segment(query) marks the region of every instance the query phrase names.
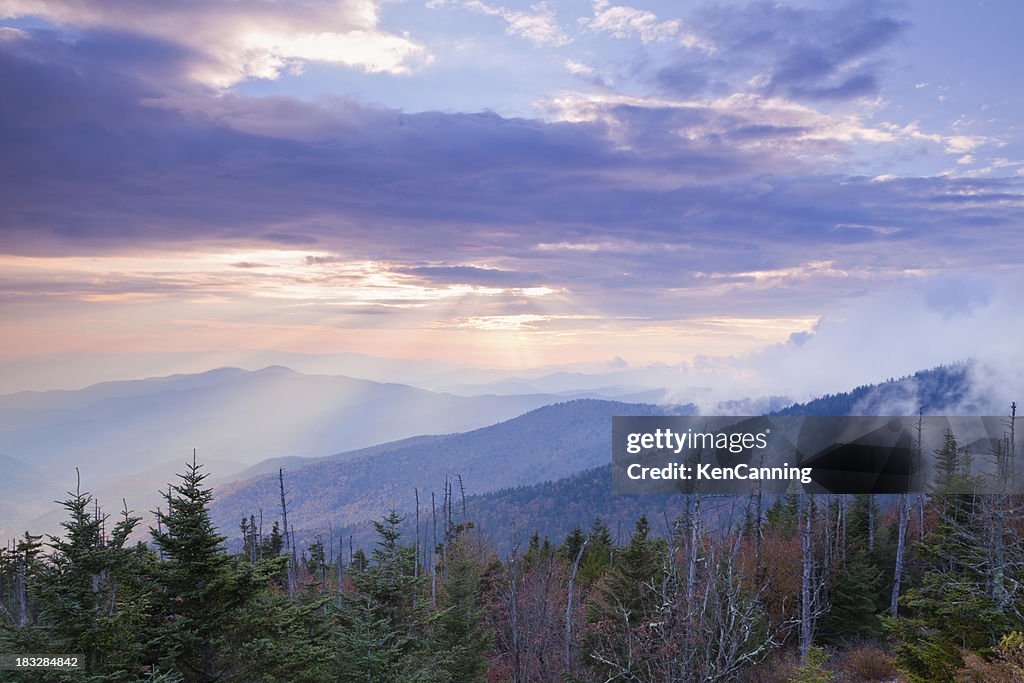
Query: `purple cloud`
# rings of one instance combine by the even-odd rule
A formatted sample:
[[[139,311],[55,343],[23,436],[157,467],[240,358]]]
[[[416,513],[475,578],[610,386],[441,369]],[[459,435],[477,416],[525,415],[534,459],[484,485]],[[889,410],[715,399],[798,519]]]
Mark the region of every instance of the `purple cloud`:
[[[0,108],[0,174],[0,250],[9,254],[95,254],[147,248],[185,248],[205,242],[282,246],[388,262],[395,272],[433,283],[562,288],[613,315],[678,316],[681,296],[690,311],[718,311],[731,286],[767,281],[803,294],[782,302],[770,286],[731,300],[736,309],[793,311],[818,301],[870,288],[872,280],[930,267],[971,268],[1008,264],[1023,238],[1004,228],[1021,222],[1022,180],[934,178],[876,181],[805,162],[811,152],[840,153],[850,144],[827,128],[835,122],[803,110],[774,112],[766,104],[708,100],[702,103],[594,101],[589,119],[559,121],[503,117],[496,114],[405,113],[353,103],[311,104],[288,98],[252,98],[212,92],[183,80],[155,81],[148,74],[175,73],[191,54],[137,35],[91,33],[71,44],[47,32],[26,32],[0,42],[0,83],[8,96]],[[877,42],[855,37],[803,74],[782,69],[790,38],[770,7],[754,8],[769,18],[762,35],[734,36],[777,54],[777,87],[828,87],[844,58],[868,54]],[[493,314],[540,311],[540,303],[492,299]],[[825,19],[810,14],[796,23],[805,28]]]
[[[892,15],[890,6],[874,0],[856,0],[819,9],[799,7],[787,3],[757,2],[744,5],[712,5],[695,14],[694,25],[720,48],[710,54],[681,49],[674,63],[657,69],[653,79],[664,91],[688,96],[703,91],[754,89],[765,94],[783,96],[805,101],[844,100],[876,95],[880,87],[881,61],[877,53],[897,39],[907,26],[906,22]]]

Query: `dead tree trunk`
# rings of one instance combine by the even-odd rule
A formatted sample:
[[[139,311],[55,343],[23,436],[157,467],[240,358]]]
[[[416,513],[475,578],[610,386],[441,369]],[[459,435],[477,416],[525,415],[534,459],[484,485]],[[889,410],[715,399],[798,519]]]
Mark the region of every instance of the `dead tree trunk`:
[[[436,609],[437,575],[436,559],[437,549],[437,514],[435,497],[433,491],[431,493],[431,505],[433,524],[433,544],[431,556],[432,560],[431,565],[431,571],[432,575],[431,582],[431,607]]]
[[[416,605],[418,581],[420,572],[420,548],[419,543],[420,539],[419,535],[420,531],[419,520],[419,503],[418,488],[414,488],[415,502],[415,530],[414,553],[414,571],[413,594],[413,604]]]
[[[689,529],[689,535],[687,553],[686,607],[689,611],[692,607],[696,591],[697,569],[699,550],[701,518],[701,498],[699,493],[692,493],[693,507],[688,519]]]
[[[812,586],[813,562],[811,538],[811,516],[807,493],[800,493],[798,499],[798,507],[801,538],[802,563],[801,606],[799,641],[799,651],[802,664],[806,664],[813,637],[812,614]]]
[[[568,586],[568,592],[566,616],[566,635],[565,650],[566,672],[571,679],[573,670],[572,649],[572,609],[574,590],[574,585],[580,562],[589,538],[584,538],[576,557],[574,563]]]
[[[897,543],[893,583],[890,604],[890,613],[895,618],[898,613],[898,602],[904,563],[905,540],[909,511],[906,494],[901,494],[898,501],[899,510]]]
[[[460,493],[461,501],[463,522],[464,524],[468,521],[467,518],[467,513],[465,492],[462,475],[458,474],[457,476],[460,489]]]
[[[290,597],[295,597],[296,593],[296,575],[297,565],[295,548],[293,534],[291,533],[288,521],[286,495],[283,478],[283,468],[279,468],[279,482],[280,498],[282,514],[284,539],[286,548],[289,549],[290,555],[287,572],[289,593]]]

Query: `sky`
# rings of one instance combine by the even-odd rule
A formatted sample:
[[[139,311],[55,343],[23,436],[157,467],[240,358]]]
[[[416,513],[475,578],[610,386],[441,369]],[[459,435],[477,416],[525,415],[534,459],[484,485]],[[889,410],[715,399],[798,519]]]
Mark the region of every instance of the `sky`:
[[[1019,331],[1024,182],[1023,5],[1005,1],[678,2],[418,0],[262,1],[0,0],[0,364],[44,368],[18,388],[60,386],[61,377],[45,373],[46,358],[72,358],[83,366],[133,356],[274,351],[307,354],[350,353],[517,371],[584,363],[602,367],[660,368],[739,391],[831,391],[978,354],[1010,358]],[[132,372],[159,372],[135,362]]]

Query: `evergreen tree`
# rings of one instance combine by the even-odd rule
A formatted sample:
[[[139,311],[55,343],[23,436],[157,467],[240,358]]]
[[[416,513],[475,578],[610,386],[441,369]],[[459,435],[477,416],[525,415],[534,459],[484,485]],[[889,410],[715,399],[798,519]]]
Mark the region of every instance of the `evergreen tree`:
[[[523,571],[528,571],[552,561],[560,558],[556,558],[557,552],[547,535],[541,540],[539,533],[535,532],[531,537],[523,557],[522,566]]]
[[[571,565],[574,561],[580,549],[583,545],[586,539],[586,535],[579,524],[576,524],[566,537],[560,549],[561,556],[565,563]]]
[[[247,635],[234,628],[240,615],[240,610],[258,591],[257,571],[250,565],[231,558],[224,552],[224,537],[218,534],[211,522],[208,509],[213,491],[204,486],[205,475],[194,459],[180,479],[165,495],[166,511],[158,511],[159,528],[149,530],[164,559],[157,565],[156,576],[160,608],[164,618],[154,643],[163,664],[170,664],[189,682],[219,681],[230,675],[236,665],[247,666],[252,662],[241,662],[235,657],[237,641]]]
[[[426,617],[413,599],[416,580],[414,573],[415,549],[401,544],[399,526],[404,519],[393,510],[382,520],[374,522],[378,539],[370,561],[359,551],[355,554],[357,570],[353,578],[357,589],[355,599],[348,600],[340,612],[338,637],[340,646],[337,656],[343,681],[409,681],[438,682],[450,680],[441,662],[433,653],[426,636]]]
[[[648,586],[663,575],[664,559],[666,548],[664,541],[649,539],[650,528],[646,516],[641,516],[637,522],[629,544],[620,551],[618,561],[609,573],[603,592],[609,597],[614,596],[615,601],[632,614],[634,618],[644,618],[655,605],[650,604],[650,593]]]
[[[643,657],[652,653],[651,643],[647,642],[654,634],[643,626],[659,619],[657,615],[662,606],[661,591],[666,574],[667,547],[663,541],[649,539],[649,521],[643,516],[638,520],[629,544],[619,552],[617,560],[597,588],[596,593],[589,602],[587,618],[590,626],[584,638],[584,649],[596,675],[603,677],[618,676],[644,669]]]
[[[449,547],[445,579],[438,606],[440,610],[434,619],[433,638],[437,649],[452,680],[462,682],[481,681],[489,666],[488,655],[494,641],[494,633],[487,623],[483,607],[482,592],[483,575],[486,570],[483,559],[476,556],[472,542],[475,537],[463,537]]]
[[[882,571],[873,561],[866,548],[862,546],[854,546],[847,551],[846,560],[833,576],[830,592],[831,607],[821,625],[820,634],[824,642],[839,644],[854,638],[873,638],[882,634],[882,623],[879,615],[884,608],[879,596],[884,597]]]
[[[136,680],[143,672],[146,635],[152,618],[148,595],[152,587],[144,581],[145,569],[153,560],[152,553],[139,544],[129,546],[128,539],[140,519],[126,511],[109,536],[105,532],[108,516],[100,513],[94,498],[79,490],[61,503],[69,516],[62,524],[64,535],[49,537],[50,553],[45,562],[40,561],[38,537],[27,537],[32,543],[24,548],[35,567],[27,578],[29,599],[36,606],[35,613],[23,628],[10,634],[9,644],[15,651],[76,653],[83,655],[85,670],[75,679],[90,682]],[[40,673],[40,680],[60,680],[61,673]]]
[[[232,642],[234,665],[230,674],[225,680],[253,683],[276,683],[280,681],[302,681],[306,683],[326,683],[338,680],[340,676],[338,654],[341,647],[341,632],[332,621],[324,617],[324,607],[329,598],[304,595],[292,600],[284,590],[259,590],[238,612],[233,625],[239,634],[244,634]],[[287,561],[285,556],[261,562],[264,585],[272,577],[279,577]]]
[[[774,533],[789,537],[796,534],[798,514],[798,493],[789,492],[776,498],[773,504],[766,510],[764,530],[765,534]]]
[[[984,652],[996,645],[1001,636],[1020,623],[1014,614],[1000,607],[987,588],[988,577],[985,570],[986,544],[990,538],[986,531],[979,496],[966,491],[981,490],[981,482],[970,475],[971,456],[958,442],[954,434],[947,429],[941,447],[934,451],[936,478],[932,486],[930,503],[938,519],[937,527],[918,545],[918,554],[926,568],[919,585],[908,591],[900,601],[908,610],[906,618],[886,620],[887,627],[895,638],[898,663],[913,681],[952,681],[956,669],[963,665],[962,651]]]
[[[0,549],[0,585],[3,589],[1,594],[5,613],[8,620],[0,619],[0,625],[15,626],[26,626],[34,622],[36,611],[28,595],[28,588],[45,569],[45,565],[41,557],[42,535],[32,535],[27,531],[14,543],[12,548]]]
[[[369,566],[369,561],[365,554],[365,552],[360,548],[353,553],[353,560],[352,558],[351,568],[354,572],[359,573],[366,571]]]
[[[425,675],[415,675],[409,654],[415,644],[415,640],[399,631],[377,603],[365,595],[359,595],[352,600],[347,601],[340,614],[337,632],[338,646],[333,655],[337,665],[337,681],[344,683],[391,683],[395,681],[427,680]]]
[[[597,516],[588,535],[589,540],[580,563],[577,579],[582,586],[591,586],[604,575],[611,565],[614,544],[609,527],[601,518]]]
[[[262,540],[261,552],[261,556],[265,558],[275,557],[281,555],[284,549],[284,540],[279,523],[276,519],[273,523],[270,534]]]
[[[327,589],[326,582],[327,565],[324,546],[322,540],[318,539],[308,549],[309,555],[306,563],[306,567],[309,577],[309,587],[319,586],[321,592]]]
[[[414,585],[417,580],[414,576],[415,549],[400,543],[401,535],[399,528],[404,519],[393,510],[381,521],[373,521],[378,537],[377,543],[371,555],[372,560],[367,568],[355,577],[357,589],[378,605],[381,612],[394,626],[408,626],[415,620],[415,607],[413,603]]]
[[[869,528],[873,518],[876,527],[874,540],[877,541],[878,522],[880,515],[878,504],[874,496],[866,494],[855,494],[852,499],[847,512],[847,524],[846,531],[848,545],[858,545],[866,549],[869,549],[871,532]]]

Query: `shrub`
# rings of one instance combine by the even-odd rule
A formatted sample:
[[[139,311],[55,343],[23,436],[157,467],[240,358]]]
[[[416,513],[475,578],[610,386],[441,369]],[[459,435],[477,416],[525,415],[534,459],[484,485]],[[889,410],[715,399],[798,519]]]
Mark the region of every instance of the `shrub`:
[[[978,654],[971,652],[963,652],[964,666],[956,672],[954,679],[956,683],[1019,683],[1022,679],[1013,672],[1011,665],[1003,661],[987,661]]]
[[[798,659],[793,648],[777,651],[766,658],[753,665],[750,669],[742,678],[746,683],[788,683],[794,675],[799,665]]]
[[[876,646],[867,644],[855,647],[848,652],[844,658],[843,670],[853,675],[853,680],[862,681],[892,681],[899,677],[892,657]]]
[[[1024,633],[1014,631],[1002,638],[996,649],[1000,660],[1006,663],[1016,675],[1024,680]]]
[[[790,679],[790,683],[827,683],[833,680],[833,674],[826,667],[828,656],[822,648],[812,646],[808,652],[806,663],[795,671],[794,676]]]

